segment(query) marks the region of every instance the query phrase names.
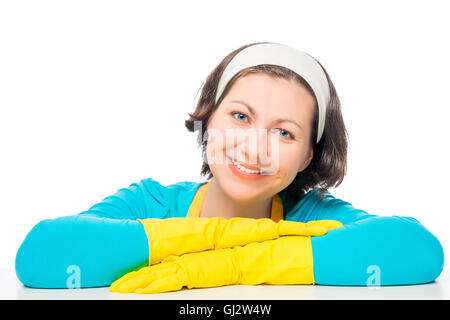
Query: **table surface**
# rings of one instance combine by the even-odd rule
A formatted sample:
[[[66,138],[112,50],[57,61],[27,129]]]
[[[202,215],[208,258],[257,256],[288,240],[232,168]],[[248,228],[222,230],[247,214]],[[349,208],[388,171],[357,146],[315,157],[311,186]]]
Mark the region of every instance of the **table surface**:
[[[5,300],[76,300],[80,299],[87,300],[126,300],[133,299],[156,300],[304,300],[345,300],[349,299],[364,300],[376,300],[380,299],[391,300],[405,299],[410,300],[446,300],[450,299],[450,279],[448,270],[444,270],[436,281],[428,284],[404,286],[362,287],[338,286],[274,285],[258,285],[254,286],[238,285],[209,288],[183,289],[179,291],[153,294],[123,294],[110,292],[108,287],[73,289],[37,289],[24,287],[16,277],[14,270],[0,269],[0,299]]]

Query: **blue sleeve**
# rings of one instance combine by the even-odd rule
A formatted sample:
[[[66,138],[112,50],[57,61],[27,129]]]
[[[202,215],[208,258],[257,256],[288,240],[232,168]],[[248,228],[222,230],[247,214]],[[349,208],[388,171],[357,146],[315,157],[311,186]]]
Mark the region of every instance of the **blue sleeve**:
[[[149,178],[132,184],[127,188],[120,189],[114,195],[107,197],[87,210],[76,215],[43,220],[33,227],[24,240],[16,255],[15,268],[18,279],[26,286],[40,288],[96,287],[107,286],[124,274],[148,264],[149,249],[148,242],[144,227],[136,218],[165,218],[169,210],[166,204],[166,198],[165,189],[157,182]]]
[[[443,249],[438,239],[418,221],[412,217],[389,216],[377,216],[355,208],[349,203],[336,198],[327,192],[324,201],[317,198],[317,188],[310,193],[302,204],[304,211],[303,219],[307,221],[312,220],[330,219],[342,222],[344,227],[328,231],[326,235],[318,237],[311,237],[314,261],[315,284],[328,285],[364,286],[369,285],[407,285],[427,283],[435,280],[441,273],[444,263]]]

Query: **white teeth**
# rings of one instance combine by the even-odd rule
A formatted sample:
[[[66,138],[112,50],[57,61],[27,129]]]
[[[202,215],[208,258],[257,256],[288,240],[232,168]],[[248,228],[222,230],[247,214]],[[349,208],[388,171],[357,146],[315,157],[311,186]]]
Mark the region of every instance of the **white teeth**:
[[[247,173],[260,174],[263,172],[261,171],[251,170],[244,167],[237,163],[232,159],[230,159],[233,164],[240,170]]]

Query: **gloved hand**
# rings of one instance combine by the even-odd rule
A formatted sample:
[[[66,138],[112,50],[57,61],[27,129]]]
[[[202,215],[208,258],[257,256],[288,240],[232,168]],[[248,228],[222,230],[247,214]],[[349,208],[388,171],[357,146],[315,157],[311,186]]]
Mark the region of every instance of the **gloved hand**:
[[[159,264],[143,268],[137,271],[130,272],[117,280],[110,286],[110,291],[125,293],[155,293],[180,290],[185,286],[192,288],[214,287],[237,284],[253,285],[262,284],[314,284],[313,257],[310,236],[284,236],[277,239],[250,243],[246,245],[186,254],[179,256],[169,256]]]
[[[213,249],[220,249],[273,239],[287,235],[319,236],[326,234],[327,230],[341,226],[340,222],[333,220],[318,220],[305,223],[292,221],[281,220],[277,223],[268,218],[258,219],[237,217],[228,219],[222,217],[204,218],[179,218],[178,217],[163,219],[150,218],[146,219],[138,219],[144,226],[149,242],[149,265],[158,263],[168,256],[196,252]]]

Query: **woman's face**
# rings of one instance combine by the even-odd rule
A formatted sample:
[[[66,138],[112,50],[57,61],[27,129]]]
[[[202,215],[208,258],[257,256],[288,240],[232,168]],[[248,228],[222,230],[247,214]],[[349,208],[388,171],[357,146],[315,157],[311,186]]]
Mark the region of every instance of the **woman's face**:
[[[271,197],[285,188],[293,181],[299,171],[304,170],[313,158],[313,150],[309,145],[312,118],[314,114],[314,97],[301,85],[293,80],[275,78],[264,73],[258,73],[247,75],[238,79],[231,88],[209,120],[207,127],[208,134],[207,155],[208,164],[213,175],[225,193],[232,198],[242,201],[262,200]]]

